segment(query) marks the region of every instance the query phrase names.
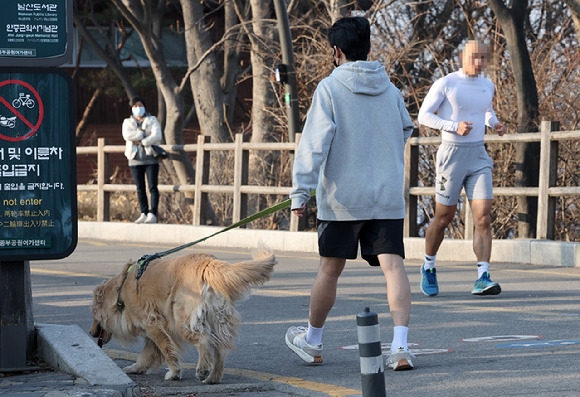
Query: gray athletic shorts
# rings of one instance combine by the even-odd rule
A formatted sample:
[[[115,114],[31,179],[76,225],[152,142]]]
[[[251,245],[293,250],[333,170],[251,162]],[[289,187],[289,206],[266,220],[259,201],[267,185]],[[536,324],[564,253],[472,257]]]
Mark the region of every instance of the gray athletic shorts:
[[[457,143],[443,142],[438,149],[436,157],[436,202],[448,206],[457,205],[463,186],[469,200],[486,199],[493,199],[492,174],[493,162],[489,156],[483,143]]]

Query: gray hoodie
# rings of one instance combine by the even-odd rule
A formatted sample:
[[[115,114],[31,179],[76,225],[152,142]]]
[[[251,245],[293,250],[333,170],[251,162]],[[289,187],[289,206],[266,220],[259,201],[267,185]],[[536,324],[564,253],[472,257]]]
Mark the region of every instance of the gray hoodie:
[[[390,81],[385,69],[376,61],[357,61],[344,64],[334,70],[332,74],[320,82],[314,94],[296,154],[293,169],[292,209],[299,208],[309,199],[311,190],[316,189],[318,219],[328,221],[344,221],[378,219],[401,219],[405,217],[405,205],[403,195],[404,161],[404,146],[414,127],[400,92]]]

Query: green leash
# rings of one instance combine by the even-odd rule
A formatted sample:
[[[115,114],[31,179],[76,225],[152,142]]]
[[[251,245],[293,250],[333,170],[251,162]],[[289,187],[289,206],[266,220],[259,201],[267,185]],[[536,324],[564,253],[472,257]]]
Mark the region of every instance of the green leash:
[[[292,201],[290,198],[277,204],[245,218],[229,226],[203,238],[182,245],[169,250],[149,255],[143,255],[137,262],[137,272],[136,276],[137,282],[137,292],[139,287],[139,280],[145,271],[149,263],[154,260],[177,252],[207,240],[215,236],[248,223],[286,208],[290,206]],[[128,268],[118,291],[118,295],[117,306],[120,312],[124,309],[124,304],[121,297],[121,290],[129,272],[132,269],[133,265]],[[311,197],[315,195],[315,189],[311,193]]]

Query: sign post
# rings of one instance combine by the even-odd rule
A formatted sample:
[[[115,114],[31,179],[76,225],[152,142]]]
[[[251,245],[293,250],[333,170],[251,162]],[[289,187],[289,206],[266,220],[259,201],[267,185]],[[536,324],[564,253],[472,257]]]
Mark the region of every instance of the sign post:
[[[70,59],[72,51],[72,0],[13,0],[4,7],[0,16],[0,291],[0,372],[26,370],[27,345],[33,335],[32,305],[30,293],[29,260],[64,258],[73,252],[77,243],[76,155],[74,117],[74,94],[71,78],[61,70],[50,68],[28,68],[32,66],[51,67],[61,65]]]

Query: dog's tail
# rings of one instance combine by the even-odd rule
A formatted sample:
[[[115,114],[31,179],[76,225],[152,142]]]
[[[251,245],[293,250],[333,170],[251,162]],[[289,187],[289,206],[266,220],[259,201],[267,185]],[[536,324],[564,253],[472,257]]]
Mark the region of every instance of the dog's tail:
[[[259,287],[265,282],[269,280],[274,266],[277,262],[273,252],[265,243],[261,243],[258,247],[252,251],[253,260],[231,264],[218,260],[212,260],[205,269],[203,278],[205,282],[217,292],[231,301],[237,301],[245,298],[253,287]]]

